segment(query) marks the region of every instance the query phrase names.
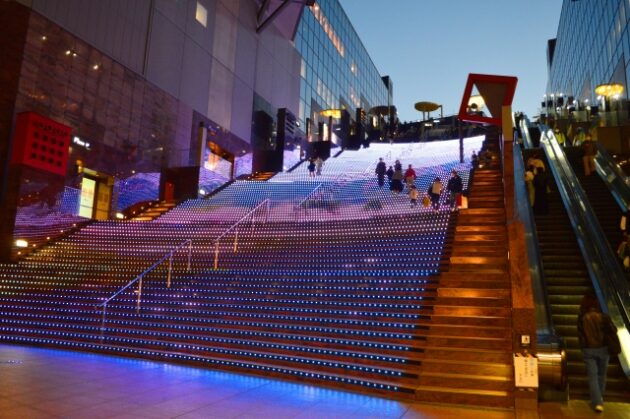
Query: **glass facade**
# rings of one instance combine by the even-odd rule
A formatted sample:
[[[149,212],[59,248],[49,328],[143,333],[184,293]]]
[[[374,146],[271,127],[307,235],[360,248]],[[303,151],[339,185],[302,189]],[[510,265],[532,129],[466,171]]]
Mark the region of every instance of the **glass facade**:
[[[573,97],[583,103],[593,103],[596,99],[595,86],[605,83],[621,83],[625,88],[621,98],[627,98],[627,70],[630,63],[630,33],[628,29],[628,23],[630,19],[630,0],[564,0],[554,50],[549,56],[549,77],[546,91],[547,95]]]
[[[319,111],[326,109],[348,109],[349,113],[354,117],[354,109],[360,107],[366,110],[376,106],[388,105],[388,91],[379,73],[342,7],[337,0],[320,0],[310,7],[305,7],[303,15],[298,27],[295,39],[295,46],[301,57],[301,75],[299,113],[298,118],[303,127],[307,117],[316,122],[320,120]]]

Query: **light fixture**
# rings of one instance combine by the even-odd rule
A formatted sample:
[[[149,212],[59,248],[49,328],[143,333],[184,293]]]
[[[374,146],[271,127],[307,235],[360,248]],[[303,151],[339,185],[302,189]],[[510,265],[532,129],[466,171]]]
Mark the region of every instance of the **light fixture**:
[[[325,117],[334,117],[332,118],[337,119],[341,118],[341,110],[339,109],[328,109],[320,111],[320,115],[321,115]]]
[[[19,248],[26,248],[28,247],[28,243],[27,240],[23,239],[17,239],[15,242],[15,246]]]
[[[123,213],[119,212],[118,211],[115,215],[116,219],[125,219],[125,217]]]
[[[471,95],[468,102],[468,107],[473,107],[471,106],[476,105],[477,110],[480,110],[485,107],[485,102],[484,98],[480,95]]]
[[[619,83],[611,83],[609,84],[602,84],[598,85],[595,89],[595,93],[601,96],[608,97],[612,97],[616,95],[620,95],[624,90],[624,86]]]

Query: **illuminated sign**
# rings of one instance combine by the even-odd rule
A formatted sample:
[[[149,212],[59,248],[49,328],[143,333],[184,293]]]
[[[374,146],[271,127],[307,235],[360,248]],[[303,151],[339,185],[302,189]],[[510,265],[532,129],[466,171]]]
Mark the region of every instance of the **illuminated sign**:
[[[79,146],[89,150],[91,147],[91,143],[77,136],[73,136],[72,141],[72,143]]]

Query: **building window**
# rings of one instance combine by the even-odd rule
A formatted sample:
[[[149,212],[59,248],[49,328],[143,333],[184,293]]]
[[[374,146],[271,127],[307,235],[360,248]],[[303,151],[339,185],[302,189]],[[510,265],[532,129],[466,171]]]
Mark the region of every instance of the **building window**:
[[[207,9],[199,2],[197,2],[196,9],[196,15],[195,17],[198,22],[205,27],[207,27]]]

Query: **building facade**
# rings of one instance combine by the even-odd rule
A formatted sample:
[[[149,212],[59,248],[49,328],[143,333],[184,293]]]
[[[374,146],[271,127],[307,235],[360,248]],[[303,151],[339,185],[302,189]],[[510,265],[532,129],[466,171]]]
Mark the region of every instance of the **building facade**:
[[[337,0],[325,0],[319,3],[242,0],[140,0],[136,1],[22,0],[0,2],[3,46],[2,113],[0,158],[4,178],[0,192],[0,210],[6,215],[0,224],[1,258],[5,260],[17,234],[27,237],[38,219],[60,231],[87,218],[113,218],[115,214],[139,202],[158,199],[182,199],[201,196],[231,178],[246,173],[275,159],[277,170],[300,161],[300,145],[306,138],[305,121],[318,121],[320,110],[334,107],[367,109],[387,103],[387,89]],[[53,140],[45,131],[52,129],[62,133]],[[327,138],[311,135],[310,141]]]
[[[367,111],[377,106],[389,105],[389,86],[382,80],[379,72],[340,4],[337,0],[321,0],[308,8],[309,12],[304,14],[299,24],[295,40],[295,46],[301,57],[300,70],[301,81],[300,85],[299,122],[305,124],[307,119],[318,121],[321,110],[332,109],[345,109],[350,110],[361,108]]]
[[[543,112],[560,107],[573,106],[578,110],[593,106],[606,107],[600,94],[596,93],[596,87],[603,84],[620,84],[624,89],[614,100],[624,100],[628,98],[627,80],[629,76],[630,56],[630,32],[627,25],[630,20],[630,2],[626,0],[601,0],[597,1],[579,0],[564,0],[556,39],[549,41],[547,54],[549,75],[543,105]]]

